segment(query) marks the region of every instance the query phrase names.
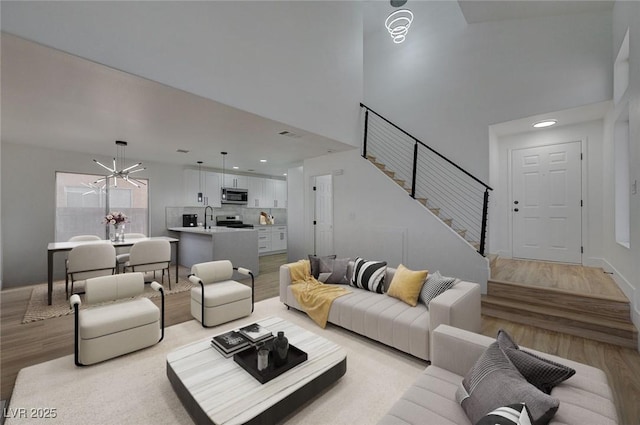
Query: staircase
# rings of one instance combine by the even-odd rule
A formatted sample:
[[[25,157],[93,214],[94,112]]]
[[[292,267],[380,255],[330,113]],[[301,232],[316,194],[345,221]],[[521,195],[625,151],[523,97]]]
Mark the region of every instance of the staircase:
[[[359,104],[364,112],[362,156],[378,168],[407,192],[412,197],[448,226],[484,256],[488,211],[490,187],[469,172],[365,105]]]
[[[430,204],[427,198],[419,198],[417,197],[414,199],[425,207],[441,221],[450,227],[477,250],[479,250],[480,244],[478,241],[468,240],[466,236],[468,230],[454,227],[454,219],[445,217],[441,213],[441,209],[436,206]],[[376,157],[372,155],[367,155],[366,159],[379,169],[401,187],[409,194],[411,194],[411,188],[408,188],[405,180],[397,178],[394,171],[387,169],[386,165],[378,161]]]
[[[488,294],[482,296],[482,315],[534,326],[545,329],[634,349],[638,346],[638,332],[631,320],[630,304],[628,300],[617,297],[602,295],[582,294],[572,291],[490,279],[488,283]]]

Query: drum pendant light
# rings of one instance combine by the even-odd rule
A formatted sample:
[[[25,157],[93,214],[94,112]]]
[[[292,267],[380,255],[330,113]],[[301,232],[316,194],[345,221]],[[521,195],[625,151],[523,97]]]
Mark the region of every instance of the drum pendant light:
[[[203,202],[202,183],[201,164],[204,162],[200,161],[197,161],[199,170],[199,191],[197,194],[197,201],[198,203],[202,203]]]

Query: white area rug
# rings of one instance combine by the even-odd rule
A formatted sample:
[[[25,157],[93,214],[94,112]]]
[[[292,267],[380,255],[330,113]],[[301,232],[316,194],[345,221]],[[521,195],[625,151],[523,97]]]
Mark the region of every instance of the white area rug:
[[[426,366],[425,362],[330,324],[323,330],[303,313],[287,309],[276,297],[257,303],[253,314],[249,317],[214,328],[204,329],[194,320],[167,328],[162,342],[150,348],[88,367],[75,367],[72,355],[22,369],[19,373],[8,410],[11,416],[26,408],[27,418],[7,418],[5,424],[63,424],[67,425],[138,424],[189,424],[194,423],[173,390],[166,376],[166,355],[175,348],[254,321],[269,316],[277,316],[324,337],[343,347],[347,353],[347,372],[339,381],[288,418],[287,424],[374,424],[383,416]],[[45,420],[31,415],[31,409],[55,409],[56,417]]]

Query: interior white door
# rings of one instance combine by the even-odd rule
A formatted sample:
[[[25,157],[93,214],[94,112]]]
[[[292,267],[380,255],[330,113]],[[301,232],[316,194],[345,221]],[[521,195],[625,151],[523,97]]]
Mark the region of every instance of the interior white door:
[[[581,214],[582,202],[581,141],[523,149],[512,150],[512,224],[513,257],[517,258],[574,263],[580,264],[582,259],[582,230]]]
[[[321,256],[333,254],[333,206],[332,179],[332,175],[323,175],[314,177],[315,197],[314,237],[315,243],[315,254]]]

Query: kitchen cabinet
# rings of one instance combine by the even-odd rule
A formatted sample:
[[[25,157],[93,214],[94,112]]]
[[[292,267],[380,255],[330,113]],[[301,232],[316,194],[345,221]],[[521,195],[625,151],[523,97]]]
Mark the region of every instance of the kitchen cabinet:
[[[275,182],[274,189],[274,208],[287,208],[287,181],[283,180],[272,180]]]
[[[254,177],[248,177],[248,208],[260,208],[264,209],[277,208],[286,208],[287,204],[287,182],[282,180]]]
[[[258,250],[259,254],[270,254],[270,253],[286,251],[287,247],[287,226],[268,225],[266,226],[255,226],[254,228],[258,233]]]
[[[185,206],[205,206],[210,205],[214,207],[221,207],[220,196],[220,183],[218,173],[208,172],[190,169],[185,169],[183,173],[183,201]],[[201,190],[203,194],[203,200],[199,203],[196,196]]]
[[[254,227],[258,233],[258,253],[261,254],[273,251],[272,250],[271,243],[271,232],[269,226],[258,226]]]
[[[225,174],[224,175],[223,187],[232,188],[236,188],[247,189],[248,177],[243,175]]]
[[[256,177],[248,177],[247,185],[248,193],[248,199],[247,208],[267,208],[264,197],[265,189],[265,180],[267,179]]]
[[[287,226],[272,226],[271,231],[271,251],[286,251],[287,247]]]

